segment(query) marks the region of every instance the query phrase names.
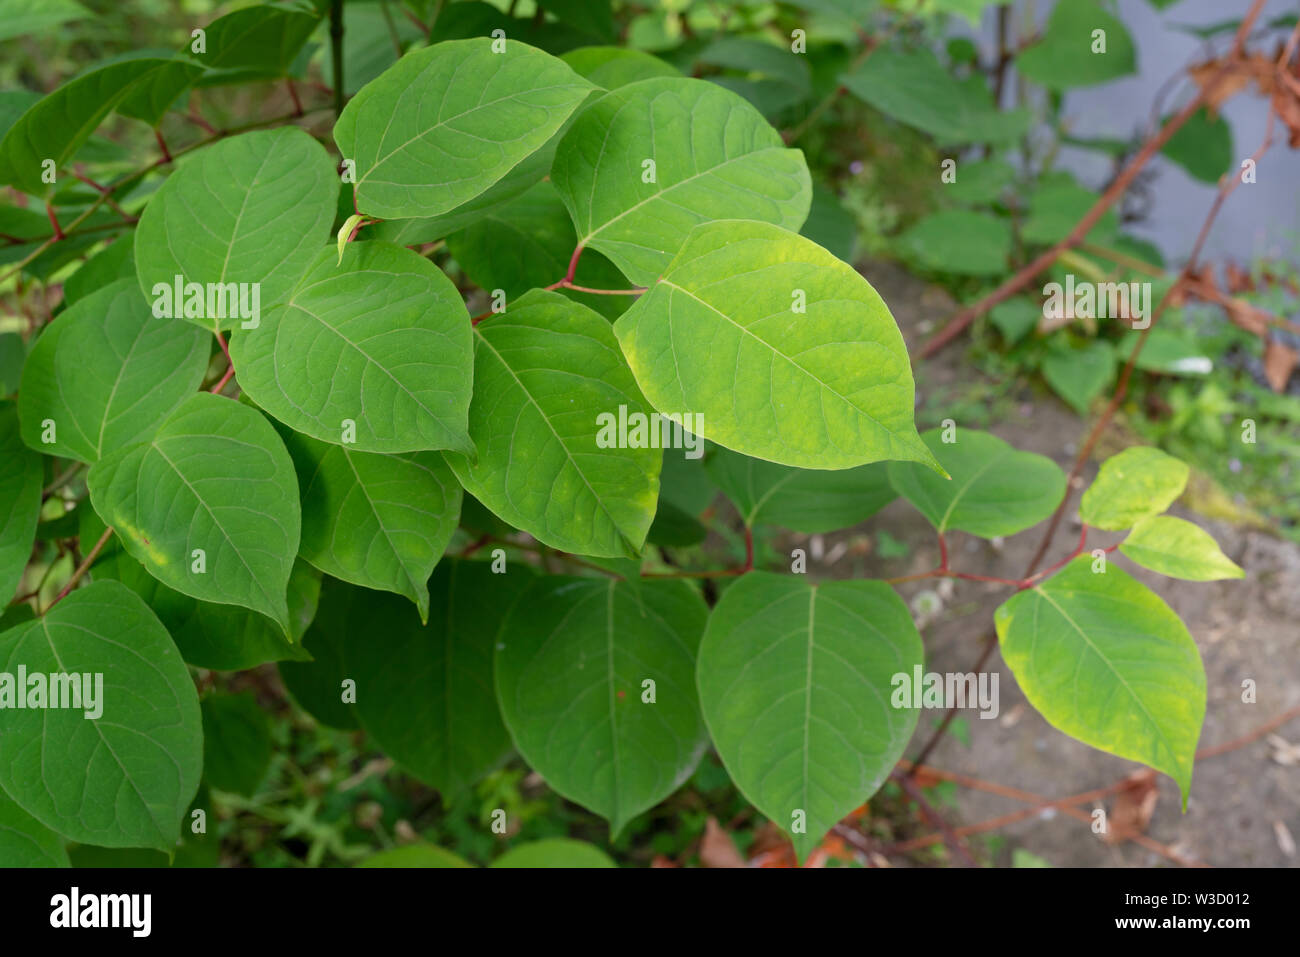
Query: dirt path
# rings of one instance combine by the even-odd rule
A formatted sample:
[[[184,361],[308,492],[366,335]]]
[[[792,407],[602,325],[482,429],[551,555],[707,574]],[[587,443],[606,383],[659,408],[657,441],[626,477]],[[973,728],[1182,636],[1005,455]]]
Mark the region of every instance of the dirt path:
[[[1245,581],[1187,583],[1152,575],[1113,555],[1160,594],[1186,622],[1201,651],[1208,677],[1208,708],[1200,745],[1202,749],[1234,740],[1300,703],[1300,549],[1267,533],[1200,518],[1176,507],[1172,512],[1195,520],[1215,536],[1227,555],[1248,571]],[[1300,842],[1300,746],[1290,760],[1264,737],[1234,751],[1197,762],[1187,813],[1180,813],[1177,787],[1169,777],[1158,777],[1159,797],[1147,834],[1187,857],[1214,865],[1296,866],[1300,860],[1289,840]],[[1090,748],[1053,729],[1029,706],[996,650],[988,667],[1000,674],[1001,711],[997,719],[981,719],[975,710],[964,713],[970,744],[949,734],[932,755],[930,764],[1053,798],[1107,786],[1140,767]],[[1087,823],[1050,811],[1000,830],[1009,839],[999,864],[1009,863],[1012,847],[1023,847],[1057,866],[1154,865],[1165,859],[1134,844],[1109,845],[1093,834]],[[1005,587],[955,581],[939,615],[923,629],[930,671],[970,671],[992,626],[992,612],[1008,593]],[[991,430],[1017,447],[1050,456],[1067,470],[1088,426],[1058,400],[1025,387],[1010,418],[997,420]],[[866,558],[866,575],[894,576],[927,570],[938,563],[933,531],[914,509],[897,501],[855,532],[825,537],[824,554],[833,555],[836,540],[884,529],[910,547],[907,557],[884,560]],[[864,270],[893,310],[911,346],[951,311],[946,297],[895,268],[871,265]],[[1003,548],[957,532],[950,539],[954,567],[1011,579],[1022,575],[1043,532],[1039,527],[1006,542]],[[947,386],[978,382],[979,374],[963,363],[958,345],[917,371],[921,403]],[[974,823],[1025,807],[1001,797],[961,788],[954,818],[959,823]],[[864,573],[843,556],[832,565],[810,559],[808,573],[829,579]],[[1077,540],[1078,526],[1070,510],[1047,560],[1067,554]],[[910,755],[917,750],[942,713],[924,711]],[[1278,729],[1275,739],[1300,745],[1300,718]],[[1242,685],[1247,678],[1257,683],[1256,703],[1242,703]],[[907,600],[935,582],[922,582],[903,587]],[[1118,538],[1097,532],[1097,542],[1105,546]]]

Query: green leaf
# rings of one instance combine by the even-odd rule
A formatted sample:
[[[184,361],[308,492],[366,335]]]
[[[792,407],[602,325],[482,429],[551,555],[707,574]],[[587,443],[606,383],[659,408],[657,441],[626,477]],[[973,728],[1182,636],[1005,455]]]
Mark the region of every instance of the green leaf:
[[[979,161],[959,162],[955,170],[956,178],[951,184],[945,184],[944,196],[953,202],[971,205],[987,205],[999,200],[1016,179],[1015,169],[1008,163],[999,158]]]
[[[22,192],[39,197],[49,197],[58,186],[43,180],[45,160],[53,161],[55,171],[63,169],[80,147],[106,117],[131,91],[135,81],[166,64],[170,60],[148,57],[134,57],[93,68],[48,94],[19,117],[0,142],[0,184],[12,185]]]
[[[30,557],[41,507],[44,470],[41,457],[28,449],[20,438],[18,415],[12,403],[0,401],[0,608],[7,604],[14,595]]]
[[[857,243],[858,225],[853,215],[843,204],[836,194],[819,185],[814,185],[809,215],[799,233],[821,246],[838,258],[847,262],[853,262]]]
[[[1190,522],[1170,516],[1159,515],[1146,518],[1138,522],[1119,548],[1123,554],[1141,566],[1168,576],[1193,581],[1245,578],[1245,572],[1225,555],[1210,534]]]
[[[91,572],[95,579],[106,577],[120,581],[143,598],[170,633],[186,663],[198,667],[221,671],[244,671],[269,662],[285,660],[309,660],[311,656],[297,643],[315,616],[321,587],[320,574],[301,560],[295,561],[288,583],[287,600],[290,618],[290,636],[287,640],[279,626],[269,617],[242,607],[201,601],[167,587],[155,578],[135,559],[121,551],[99,558]]]
[[[922,438],[951,477],[950,481],[912,463],[889,462],[889,478],[896,491],[914,505],[940,533],[955,529],[986,538],[1009,536],[1031,527],[1048,517],[1066,495],[1066,476],[1052,460],[1035,453],[1020,451],[990,433],[964,428],[957,430],[953,443],[943,442],[944,429],[928,430]]]
[[[206,53],[193,53],[193,58],[208,68],[208,73],[196,84],[200,87],[245,82],[285,75],[319,22],[319,16],[310,0],[291,0],[281,4],[259,4],[232,12],[215,20],[206,27]],[[192,51],[192,43],[185,48]]]
[[[792,834],[797,854],[803,860],[835,823],[874,794],[901,756],[918,720],[918,711],[890,706],[893,675],[910,674],[924,662],[920,637],[902,600],[884,583],[876,581],[830,582],[814,586],[801,577],[752,571],[726,590],[713,611],[700,649],[697,678],[704,715],[716,749],[731,777],[746,799],[787,832],[803,822],[807,827]]]
[[[589,843],[563,838],[552,838],[520,845],[507,851],[488,866],[495,868],[609,868],[617,866],[604,852]]]
[[[199,387],[208,364],[211,341],[200,329],[175,319],[155,318],[133,279],[121,279],[80,301],[51,324],[36,342],[23,371],[19,407],[23,439],[33,450],[93,464],[105,453],[144,438]]]
[[[860,274],[812,242],[772,224],[727,220],[698,226],[662,277],[613,327],[640,387],[655,408],[678,418],[690,412],[694,433],[745,454],[792,466],[827,469],[846,468],[888,458],[934,461],[916,433],[913,419],[914,387],[903,339],[882,299]]]
[[[1096,478],[1082,496],[1078,517],[1086,524],[1099,529],[1115,531],[1133,527],[1143,519],[1163,512],[1183,493],[1191,470],[1184,462],[1152,447],[1136,446],[1124,450],[1103,462]]]
[[[474,367],[475,393],[470,409],[469,433],[479,453],[476,464],[450,452],[445,457],[463,486],[497,516],[553,547],[583,555],[632,558],[641,550],[656,507],[661,454],[643,431],[644,447],[608,447],[603,417],[620,418],[624,406],[629,420],[638,414],[653,422],[607,322],[591,311],[552,292],[537,290],[527,294],[504,312],[477,324]],[[629,429],[628,442],[637,440]]]
[[[115,240],[95,254],[63,282],[63,300],[65,307],[69,307],[80,300],[120,279],[129,278],[135,283],[136,272],[133,249],[133,239],[128,237]]]
[[[450,851],[432,845],[420,843],[395,848],[375,854],[355,865],[361,868],[469,868],[474,866]]]
[[[590,46],[569,51],[561,57],[573,70],[596,86],[606,90],[610,90],[641,80],[659,77],[679,77],[681,73],[670,64],[648,53],[638,50],[607,46]]]
[[[401,55],[401,50],[409,49],[424,38],[424,31],[411,17],[399,15],[386,4],[370,3],[347,3],[343,8],[343,47],[342,80],[346,95],[350,97],[394,64]],[[333,59],[328,45],[321,45],[317,57],[324,80],[332,90],[335,84]],[[422,19],[427,20],[427,13],[416,12]]]
[[[285,300],[328,238],[336,204],[338,178],[323,147],[296,126],[247,133],[205,148],[172,175],[145,209],[136,231],[134,250],[140,286],[156,310],[187,319],[207,329],[247,328],[264,318],[267,310]],[[240,299],[243,309],[234,308],[235,289],[212,284],[253,284]],[[174,288],[179,282],[200,284],[179,297]]]
[[[1027,109],[999,111],[981,78],[975,84],[957,81],[928,49],[899,50],[883,47],[874,51],[857,70],[840,78],[842,84],[856,96],[895,120],[939,138],[947,144],[1002,143],[1016,140],[1028,130],[1032,119]]]
[[[926,216],[914,224],[898,238],[898,245],[926,269],[962,275],[1000,275],[1007,272],[1012,245],[1012,235],[1009,225],[1003,220],[988,214],[964,210],[943,210]]]
[[[0,743],[0,787],[31,816],[69,840],[111,847],[151,847],[167,851],[179,840],[181,817],[198,787],[202,760],[202,735],[198,700],[191,678],[167,632],[141,599],[118,582],[97,582],[68,595],[42,618],[0,634],[0,671],[14,676],[21,665],[27,671],[29,695],[34,674],[100,675],[92,708],[83,697],[80,707],[8,710]]]
[[[356,163],[355,197],[358,211],[381,218],[402,218],[443,214],[484,192],[548,140],[583,101],[593,87],[556,58],[512,38],[505,41],[505,52],[495,54],[491,37],[444,42],[408,54],[363,89],[347,104],[333,132],[343,157]]]
[[[647,543],[668,547],[687,547],[699,544],[707,538],[707,530],[702,523],[663,497],[662,490],[654,520],[647,535]]]
[[[1208,109],[1200,108],[1173,135],[1161,149],[1161,153],[1185,169],[1193,178],[1206,183],[1217,183],[1219,179],[1233,164],[1233,141],[1231,127],[1221,115],[1210,117]],[[1169,121],[1167,116],[1162,119],[1162,123]]]
[[[793,468],[752,458],[721,448],[713,448],[705,461],[709,474],[737,508],[747,527],[762,524],[775,525],[803,533],[822,533],[846,528],[862,523],[898,496],[889,481],[886,464],[877,463],[841,470],[830,471]]]
[[[203,698],[201,708],[204,739],[204,775],[209,785],[216,789],[252,797],[268,771],[273,752],[270,721],[251,691],[238,694],[219,694]]]
[[[352,597],[360,590],[332,582],[327,582],[322,586],[319,608],[315,619],[302,639],[313,660],[309,662],[281,662],[278,666],[282,681],[296,702],[319,722],[330,727],[345,730],[361,729],[355,707],[355,681],[345,662],[345,641],[350,637],[339,624],[349,619]],[[349,692],[349,700],[344,700],[345,690]]]
[[[1113,347],[1106,340],[1091,340],[1080,348],[1055,348],[1043,359],[1042,368],[1043,375],[1053,390],[1081,415],[1086,415],[1091,401],[1106,390],[1114,380],[1116,363]]]
[[[159,126],[165,114],[179,103],[183,105],[187,99],[186,93],[190,87],[204,72],[202,65],[181,57],[171,57],[167,62],[139,79],[115,107],[118,114],[140,120],[155,128]],[[149,54],[142,51],[132,56],[144,56]]]
[[[696,225],[714,220],[744,217],[798,230],[807,216],[811,199],[810,177],[801,151],[786,148],[779,134],[742,98],[706,81],[683,78],[662,78],[639,81],[610,92],[582,113],[559,144],[551,177],[574,221],[581,246],[591,246],[608,256],[634,284],[649,285],[670,263]]]
[[[278,430],[295,465],[302,502],[302,533],[299,555],[328,575],[368,588],[396,592],[416,603],[421,620],[427,620],[429,605],[427,580],[444,552],[459,522],[462,489],[440,455],[430,452],[384,455],[323,443],[281,426]]]
[[[92,13],[74,0],[0,0],[0,42],[26,34],[45,34],[68,21],[93,17]]]
[[[10,799],[4,792],[0,790],[0,859],[6,868],[67,867],[71,866],[62,838],[37,820]]]
[[[504,574],[494,574],[489,563],[448,560],[439,565],[431,581],[432,609],[428,626],[422,626],[409,604],[350,588],[344,617],[321,622],[321,628],[339,630],[346,675],[357,682],[356,716],[376,744],[406,770],[441,793],[444,803],[465,793],[478,779],[502,763],[511,751],[511,741],[500,716],[493,687],[493,649],[505,616],[533,576],[523,564]]]
[[[569,216],[552,183],[539,182],[524,194],[488,212],[470,226],[447,237],[447,249],[478,287],[491,292],[503,290],[508,304],[531,289],[545,287],[565,276],[576,244],[576,236]],[[582,255],[573,279],[577,284],[598,289],[627,289],[627,282],[615,266],[593,249]],[[564,289],[560,293],[612,319],[622,314],[632,303],[627,296],[586,294]]]
[[[1025,296],[1018,296],[1005,301],[990,309],[989,318],[1009,343],[1014,345],[1035,329],[1042,316],[1042,305]]]
[[[1080,556],[1051,578],[1011,598],[998,609],[994,618],[1004,658],[1029,701],[1054,727],[1092,746],[1168,773],[1180,785],[1185,810],[1195,752],[1206,706],[1206,677],[1195,643],[1179,617],[1154,593],[1112,563],[1103,574],[1093,574],[1091,557]]]
[[[285,303],[268,311],[258,328],[235,331],[230,348],[240,386],[258,406],[293,429],[334,445],[348,444],[363,452],[403,452],[450,448],[471,454],[467,425],[473,367],[469,316],[455,286],[435,265],[410,250],[384,242],[349,243],[340,267],[333,247],[322,248]]]
[[[358,237],[362,240],[385,240],[400,245],[412,246],[442,239],[479,221],[482,216],[521,195],[548,176],[561,133],[557,132],[546,144],[523,160],[485,191],[445,213],[430,217],[390,220],[370,224]]]
[[[1052,245],[1064,239],[1100,198],[1098,194],[1069,180],[1047,181],[1036,187],[1029,200],[1029,213],[1021,229],[1021,237],[1026,242],[1045,245]],[[1087,242],[1104,244],[1113,241],[1117,233],[1119,223],[1117,211],[1110,209],[1104,213],[1086,237]]]
[[[756,75],[771,78],[790,88],[796,98],[803,99],[812,96],[812,79],[807,56],[793,52],[788,45],[754,37],[723,35],[713,40],[697,54],[697,62],[741,71],[748,76]]]
[[[1106,83],[1120,77],[1137,72],[1136,51],[1132,40],[1122,21],[1108,12],[1098,0],[1072,0],[1054,5],[1041,40],[1019,53],[1014,62],[1017,70],[1022,76],[1051,90],[1060,90]],[[1097,30],[1104,31],[1104,38],[1095,34]],[[1098,48],[1104,40],[1104,53]]]
[[[667,797],[687,780],[708,744],[692,681],[697,647],[709,613],[700,595],[682,581],[627,582],[586,578],[547,577],[536,582],[519,598],[501,630],[496,655],[496,687],[503,717],[524,760],[544,777],[553,790],[608,819],[615,838],[630,820]]]
[[[1195,334],[1163,326],[1152,326],[1146,333],[1146,340],[1134,363],[1136,368],[1148,371],[1177,376],[1203,376],[1209,374],[1214,367],[1210,344],[1196,339]],[[1123,333],[1116,346],[1116,353],[1120,360],[1126,361],[1132,356],[1143,336],[1143,332],[1130,330]],[[1158,292],[1152,295],[1157,302],[1159,298]]]
[[[285,593],[300,534],[300,510],[292,463],[275,431],[256,411],[232,400],[199,392],[174,411],[148,441],[116,450],[101,458],[88,472],[87,484],[96,513],[119,534],[128,553],[164,584],[196,599],[251,608],[274,619],[287,635],[291,631]]]

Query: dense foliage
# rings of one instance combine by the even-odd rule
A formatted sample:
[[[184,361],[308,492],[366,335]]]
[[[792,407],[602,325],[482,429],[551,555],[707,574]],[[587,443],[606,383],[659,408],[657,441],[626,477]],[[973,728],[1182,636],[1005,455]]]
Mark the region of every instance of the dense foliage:
[[[945,534],[1002,540],[1046,521],[1067,496],[1066,474],[1052,461],[955,420],[918,432],[911,358],[887,304],[852,266],[854,223],[791,135],[836,88],[948,148],[986,147],[996,155],[958,162],[951,205],[919,217],[898,242],[917,267],[973,278],[1003,275],[1017,244],[1048,246],[1066,234],[1092,200],[1068,177],[1042,176],[1022,210],[1003,201],[1018,172],[996,152],[1027,135],[1029,112],[999,110],[982,73],[939,62],[922,29],[852,57],[854,2],[732,7],[726,23],[700,11],[687,38],[675,4],[634,21],[635,49],[618,45],[609,4],[543,3],[547,16],[514,17],[481,3],[353,4],[344,46],[331,51],[328,1],[247,6],[210,22],[174,54],[152,51],[92,65],[45,96],[0,91],[0,180],[23,199],[2,209],[7,279],[63,285],[62,309],[41,329],[10,337],[19,372],[0,379],[0,661],[0,859],[5,864],[68,865],[66,848],[152,848],[183,859],[202,843],[212,791],[252,795],[278,746],[254,697],[215,690],[212,675],[275,663],[292,697],[324,726],[360,730],[404,771],[450,800],[473,789],[515,752],[557,793],[608,820],[611,837],[680,788],[712,747],[743,797],[791,836],[800,858],[882,786],[914,737],[919,705],[899,705],[895,677],[925,670],[925,650],[911,611],[886,580],[810,583],[801,551],[756,569],[750,535],[757,524],[816,534],[857,525],[900,497],[933,524],[945,558],[927,577],[984,577],[949,566]],[[1163,513],[1186,487],[1187,465],[1145,445],[1109,458],[1081,500],[1079,545],[1043,571],[1009,581],[994,621],[1005,660],[1028,699],[1062,733],[1171,775],[1186,801],[1206,700],[1205,669],[1186,625],[1115,559],[1195,582],[1243,575],[1199,526]],[[269,121],[246,118],[172,149],[144,170],[129,171],[94,132],[114,116],[160,130],[212,89],[306,83],[322,67],[320,107]],[[1135,45],[1105,4],[1059,3],[1041,38],[1017,56],[1020,74],[1051,92],[1131,73]],[[1071,338],[1042,351],[1046,379],[1081,409],[1114,377],[1122,346]],[[744,566],[691,572],[672,565],[673,552],[705,538],[699,515],[715,487],[737,507],[750,548]],[[590,845],[556,840],[514,850],[498,864],[609,863]],[[1031,299],[1010,299],[991,318],[1009,340],[1027,336],[1042,309]],[[382,854],[373,865],[458,863],[448,851],[418,843]],[[1146,261],[1152,254],[1106,218],[1092,243]],[[1169,154],[1212,181],[1228,167],[1186,140]],[[22,5],[21,32],[44,29],[61,6]],[[926,16],[975,12],[981,3],[933,0]],[[1089,544],[1089,529],[1127,534],[1117,547]],[[54,706],[79,675],[80,706]],[[1209,121],[1188,136],[1221,136]]]

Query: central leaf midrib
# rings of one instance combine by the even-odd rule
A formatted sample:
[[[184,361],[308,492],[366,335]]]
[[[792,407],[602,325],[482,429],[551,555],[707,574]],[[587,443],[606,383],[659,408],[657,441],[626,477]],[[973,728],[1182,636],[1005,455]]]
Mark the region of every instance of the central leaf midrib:
[[[532,395],[514,370],[497,349],[494,348],[482,331],[475,327],[474,331],[480,342],[488,348],[515,382],[521,392],[528,401],[538,412],[556,441],[564,451],[567,460],[580,477],[601,511],[609,521],[615,531],[629,548],[635,550],[633,545],[626,535],[613,515],[609,511],[603,500],[591,485],[585,473],[574,458],[563,438],[559,435],[546,412]]]
[[[893,437],[896,433],[883,424],[867,411],[833,388],[818,376],[770,343],[708,302],[702,299],[689,290],[672,282],[666,278],[660,278],[659,284],[679,291],[700,304],[764,346],[772,353],[814,381],[824,390],[873,423],[887,435]]]
[[[1033,589],[1060,614],[1112,673],[1137,704],[1151,725],[1155,730],[1171,758],[1178,764],[1178,751],[1172,747],[1159,723],[1154,718],[1139,695],[1133,690],[1124,677],[1104,653],[1092,642],[1079,624],[1041,587]]]

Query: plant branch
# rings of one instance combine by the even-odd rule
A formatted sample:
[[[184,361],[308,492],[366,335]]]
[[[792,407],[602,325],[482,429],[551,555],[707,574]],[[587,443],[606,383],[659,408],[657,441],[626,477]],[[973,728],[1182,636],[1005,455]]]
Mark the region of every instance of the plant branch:
[[[84,576],[112,535],[114,530],[110,527],[105,529],[100,538],[73,573],[69,580],[41,614],[45,615],[60,601],[75,588],[77,584]]]

